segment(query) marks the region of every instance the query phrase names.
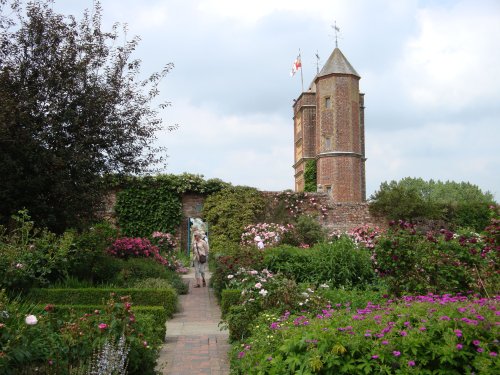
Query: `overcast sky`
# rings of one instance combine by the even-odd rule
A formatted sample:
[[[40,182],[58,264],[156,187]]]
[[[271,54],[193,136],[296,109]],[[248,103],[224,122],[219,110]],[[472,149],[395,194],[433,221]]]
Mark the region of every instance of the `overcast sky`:
[[[188,172],[221,179],[236,185],[248,185],[264,190],[294,189],[292,103],[301,93],[301,74],[290,77],[291,65],[301,49],[304,85],[306,89],[316,73],[316,52],[320,57],[320,70],[335,46],[333,23],[340,28],[339,47],[361,77],[360,88],[365,94],[365,106],[367,195],[374,193],[382,182],[412,177],[445,181],[470,182],[494,194],[498,202],[500,195],[500,0],[257,0],[102,0],[105,26],[121,21],[128,24],[130,36],[139,35],[142,39],[134,57],[142,59],[144,75],[159,70],[170,61],[176,66],[161,83],[161,97],[173,105],[162,113],[166,125],[179,124],[178,131],[158,133],[158,143],[168,148],[168,173]],[[55,0],[55,9],[63,13],[81,15],[82,9],[92,7],[92,0]]]

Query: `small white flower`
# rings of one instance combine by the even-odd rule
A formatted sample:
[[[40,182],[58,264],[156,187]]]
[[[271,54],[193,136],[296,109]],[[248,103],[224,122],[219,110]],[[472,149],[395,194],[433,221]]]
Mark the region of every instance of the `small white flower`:
[[[262,288],[262,284],[260,282],[256,284],[255,283],[255,288],[259,289]]]
[[[31,325],[36,325],[38,321],[37,317],[34,315],[28,315],[25,319],[26,324]]]
[[[235,276],[231,274],[226,277],[229,279],[233,279],[234,277]]]
[[[266,296],[268,292],[264,289],[261,289],[259,292],[259,294],[263,295],[261,296]]]
[[[329,285],[327,284],[321,284],[320,287],[323,288],[329,288]]]

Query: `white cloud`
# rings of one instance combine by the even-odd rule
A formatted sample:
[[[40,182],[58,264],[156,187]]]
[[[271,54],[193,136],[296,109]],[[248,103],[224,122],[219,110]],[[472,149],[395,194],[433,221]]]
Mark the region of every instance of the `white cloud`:
[[[279,190],[293,188],[293,133],[290,125],[277,116],[265,116],[258,114],[242,117],[218,115],[205,107],[197,107],[188,102],[177,102],[166,113],[168,123],[180,123],[179,129],[173,132],[159,134],[158,144],[168,148],[168,173],[179,173],[186,172],[203,174],[206,178],[220,178],[230,183],[253,186],[266,190]]]
[[[498,95],[500,88],[500,49],[495,47],[500,39],[500,6],[499,2],[481,1],[462,1],[449,8],[427,8],[419,11],[417,17],[420,27],[420,34],[408,42],[404,57],[399,66],[399,74],[403,79],[411,99],[419,106],[452,110],[459,110],[464,107],[490,100],[492,95]]]

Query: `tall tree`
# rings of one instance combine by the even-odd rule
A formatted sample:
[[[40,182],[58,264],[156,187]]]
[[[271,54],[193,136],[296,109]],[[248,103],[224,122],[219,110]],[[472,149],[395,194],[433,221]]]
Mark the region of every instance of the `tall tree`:
[[[25,207],[37,222],[57,231],[92,218],[102,200],[104,176],[108,174],[141,174],[150,172],[164,161],[164,151],[153,147],[156,132],[163,127],[159,111],[170,103],[154,105],[159,94],[159,82],[174,67],[170,62],[160,71],[144,79],[139,79],[141,60],[131,58],[140,37],[125,41],[126,30],[116,23],[108,33],[102,30],[102,7],[97,1],[92,10],[84,12],[80,19],[55,13],[50,0],[42,0],[25,3],[20,0],[0,0],[0,220],[5,222],[15,210]]]
[[[415,220],[420,219],[443,220],[453,227],[468,227],[479,231],[483,229],[489,224],[491,213],[490,206],[497,206],[493,196],[490,192],[483,192],[478,186],[465,182],[458,182],[448,181],[444,182],[431,180],[427,182],[420,178],[406,177],[399,181],[383,182],[380,187],[370,198],[370,210],[375,213],[383,215],[390,219],[396,219]]]

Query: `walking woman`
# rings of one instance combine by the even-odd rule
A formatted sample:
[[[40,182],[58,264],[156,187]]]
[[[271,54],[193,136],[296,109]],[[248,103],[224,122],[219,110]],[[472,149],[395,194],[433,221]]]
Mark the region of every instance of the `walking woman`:
[[[195,270],[195,276],[197,284],[193,288],[199,288],[202,281],[203,288],[206,286],[205,275],[209,249],[207,242],[202,239],[202,234],[198,232],[194,232],[194,239],[192,247],[192,257],[193,263]]]

